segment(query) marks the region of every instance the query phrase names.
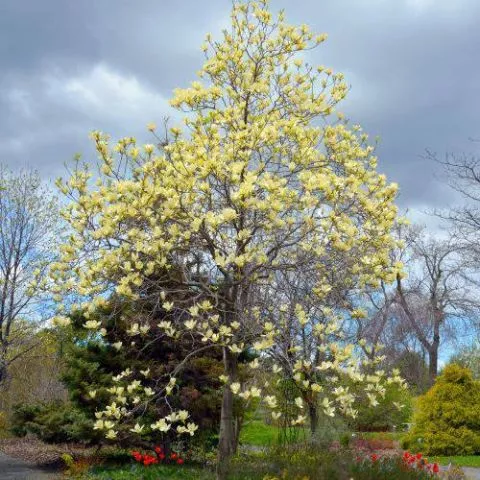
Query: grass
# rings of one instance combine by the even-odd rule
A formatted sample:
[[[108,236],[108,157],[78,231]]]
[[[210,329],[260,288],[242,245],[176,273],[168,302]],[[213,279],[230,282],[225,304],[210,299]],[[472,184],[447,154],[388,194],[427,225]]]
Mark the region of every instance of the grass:
[[[444,465],[454,464],[458,466],[465,467],[473,467],[480,468],[480,455],[475,456],[443,456],[429,457],[429,461],[438,463]]]
[[[261,420],[251,420],[242,427],[240,438],[240,443],[255,446],[267,446],[275,444],[278,440],[279,428],[275,426],[266,424]]]

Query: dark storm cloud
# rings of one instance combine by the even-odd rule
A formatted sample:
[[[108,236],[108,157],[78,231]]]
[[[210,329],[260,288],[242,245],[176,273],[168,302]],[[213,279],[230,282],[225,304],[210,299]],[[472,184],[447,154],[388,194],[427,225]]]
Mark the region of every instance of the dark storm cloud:
[[[62,173],[62,163],[78,151],[88,151],[87,133],[94,128],[110,131],[113,136],[140,134],[146,122],[160,119],[169,112],[167,101],[173,88],[184,85],[192,79],[203,59],[199,47],[206,32],[218,33],[228,21],[230,2],[226,0],[203,1],[185,0],[180,2],[152,0],[88,0],[76,1],[54,0],[3,0],[0,4],[0,140],[3,145],[3,160],[12,165],[28,163],[37,167],[47,176]],[[443,204],[451,194],[434,179],[435,165],[420,158],[426,147],[438,151],[471,149],[467,137],[480,135],[480,63],[477,59],[480,42],[480,2],[473,0],[387,0],[334,0],[293,2],[285,0],[271,0],[272,8],[285,7],[289,21],[310,24],[315,31],[329,33],[329,42],[310,55],[309,61],[328,65],[343,72],[353,87],[343,109],[353,122],[362,124],[367,132],[382,137],[379,149],[380,168],[401,185],[401,204],[419,209]]]

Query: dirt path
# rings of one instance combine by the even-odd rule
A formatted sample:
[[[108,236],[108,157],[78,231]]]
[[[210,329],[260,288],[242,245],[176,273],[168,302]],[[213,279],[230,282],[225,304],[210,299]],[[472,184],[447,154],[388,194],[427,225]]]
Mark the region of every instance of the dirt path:
[[[52,473],[48,473],[29,464],[21,460],[10,457],[0,452],[0,480],[52,480],[58,478],[58,476]]]
[[[464,473],[465,471],[466,477],[470,480],[480,480],[480,468],[467,467],[463,467]]]

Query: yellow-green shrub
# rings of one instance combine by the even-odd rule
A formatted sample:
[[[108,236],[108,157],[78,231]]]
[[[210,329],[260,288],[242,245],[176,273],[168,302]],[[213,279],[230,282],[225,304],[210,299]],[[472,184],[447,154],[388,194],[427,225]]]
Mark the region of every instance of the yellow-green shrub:
[[[403,441],[403,446],[430,455],[469,455],[480,454],[480,382],[473,380],[471,371],[455,364],[446,367],[433,386],[425,395],[419,397],[412,430]]]

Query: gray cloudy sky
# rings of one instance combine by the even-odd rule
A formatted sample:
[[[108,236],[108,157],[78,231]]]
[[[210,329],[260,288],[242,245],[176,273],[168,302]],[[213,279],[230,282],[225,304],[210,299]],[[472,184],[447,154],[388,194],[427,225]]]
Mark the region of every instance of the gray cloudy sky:
[[[168,102],[172,89],[192,81],[203,57],[199,47],[207,31],[216,34],[228,23],[230,0],[0,0],[0,160],[15,168],[20,165],[34,166],[48,179],[64,173],[63,163],[79,151],[91,156],[87,132],[95,128],[111,133],[113,137],[137,135],[146,140],[145,125],[151,121],[160,121],[169,111]],[[343,71],[353,88],[342,110],[356,123],[361,123],[367,132],[381,137],[379,168],[401,187],[400,204],[419,212],[429,207],[447,204],[452,199],[449,190],[434,179],[435,165],[420,158],[426,147],[438,152],[472,150],[468,137],[480,137],[480,0],[270,0],[273,8],[285,7],[289,22],[310,24],[314,31],[329,33],[329,41],[312,54],[310,61]]]

